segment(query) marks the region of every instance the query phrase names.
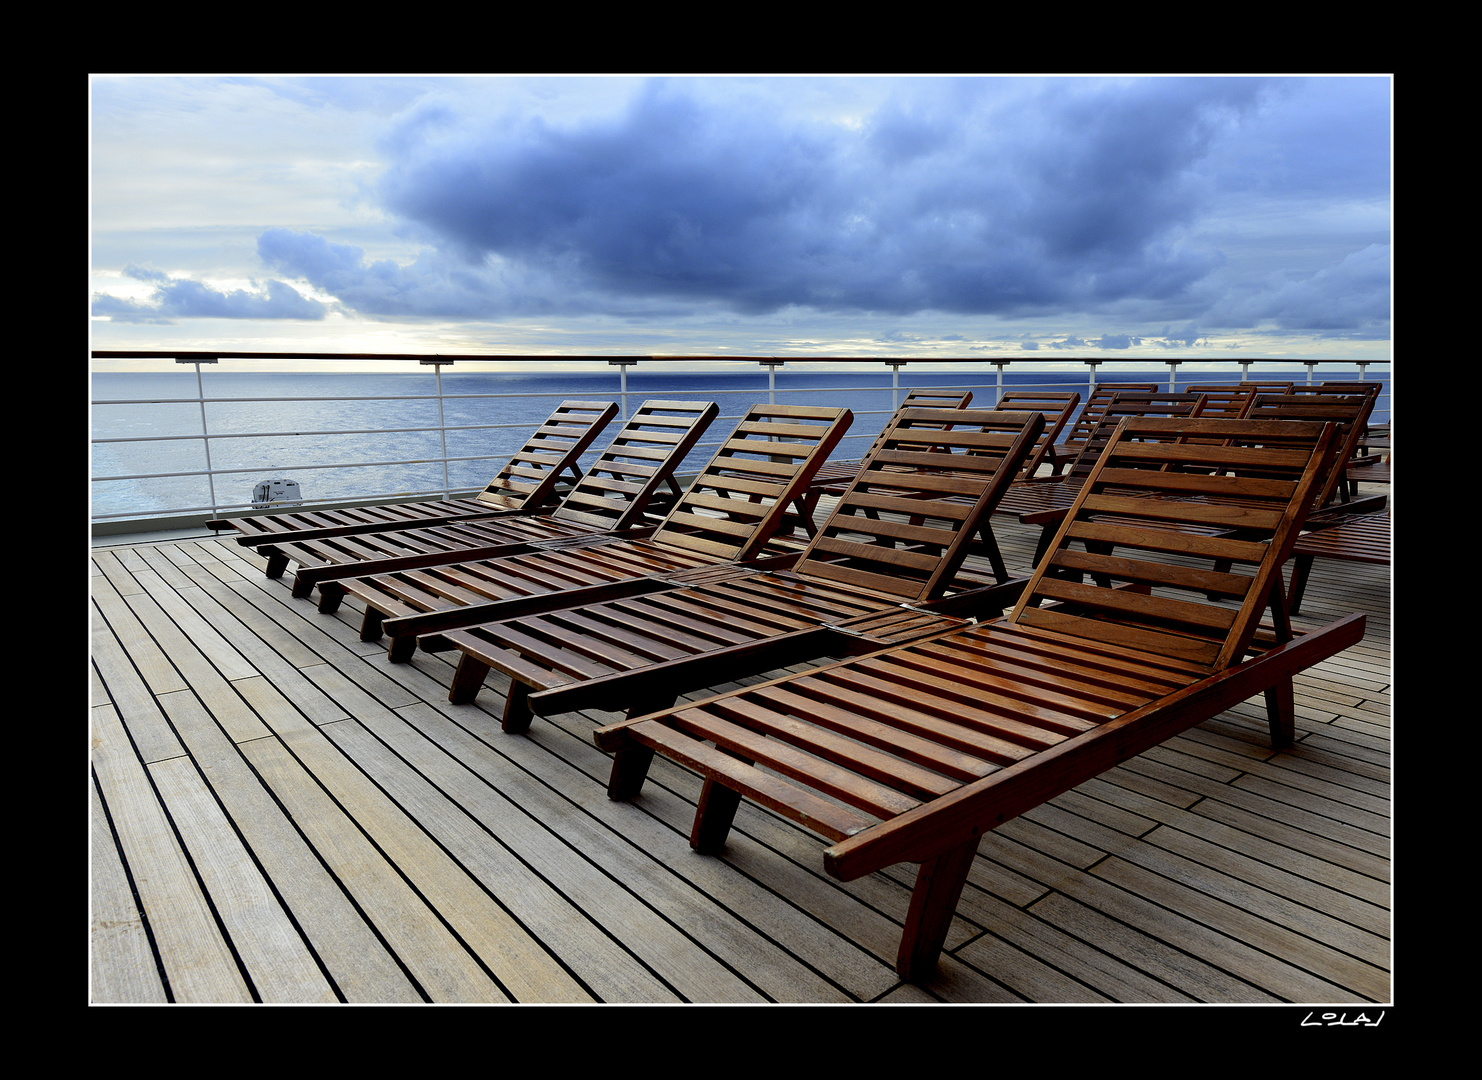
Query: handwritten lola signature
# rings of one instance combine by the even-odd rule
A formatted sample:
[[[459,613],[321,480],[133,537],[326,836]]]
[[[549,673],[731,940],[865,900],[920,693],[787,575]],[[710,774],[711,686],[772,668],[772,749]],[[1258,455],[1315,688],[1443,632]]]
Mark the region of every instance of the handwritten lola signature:
[[[1309,1012],[1302,1022],[1301,1027],[1318,1026],[1335,1026],[1348,1027],[1359,1026],[1376,1027],[1384,1017],[1385,1011],[1380,1011],[1374,1019],[1370,1019],[1367,1014],[1362,1012],[1352,1019],[1347,1018],[1349,1014],[1328,1012],[1317,1014]]]

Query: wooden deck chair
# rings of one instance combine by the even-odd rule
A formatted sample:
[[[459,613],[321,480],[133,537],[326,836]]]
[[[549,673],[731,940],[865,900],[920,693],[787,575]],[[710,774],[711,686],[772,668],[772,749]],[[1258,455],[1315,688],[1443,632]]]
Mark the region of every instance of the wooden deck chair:
[[[1292,390],[1296,385],[1293,381],[1273,380],[1243,380],[1234,385],[1244,389],[1254,390],[1257,394],[1276,393],[1283,393]]]
[[[1071,424],[1057,453],[1057,460],[1065,464],[1074,461],[1087,441],[1099,426],[1103,410],[1116,394],[1124,392],[1152,393],[1160,390],[1157,383],[1105,383],[1097,385],[1086,399],[1076,420]]]
[[[1045,426],[1014,482],[1005,494],[1005,498],[1024,498],[1019,489],[1026,481],[1064,479],[1060,476],[1063,462],[1058,461],[1055,440],[1064,431],[1080,400],[1080,394],[1074,391],[1006,390],[995,407],[1002,412],[1037,412],[1045,421]],[[972,554],[983,557],[990,563],[997,581],[1003,581],[1008,574],[990,525],[986,519],[980,529],[980,540],[972,549]],[[1092,450],[1083,445],[1076,457],[1085,456],[1085,465],[1070,464],[1070,474],[1079,474],[1080,468],[1087,467],[1107,440],[1105,433],[1091,438]],[[1044,462],[1052,462],[1048,477],[1037,477]],[[1144,400],[1143,407],[1157,413],[1157,405]],[[1118,391],[1122,394],[1138,391]]]
[[[1339,518],[1334,500],[1342,486],[1345,456],[1353,446],[1352,433],[1367,414],[1372,399],[1361,395],[1284,392],[1276,394],[1257,394],[1244,408],[1244,417],[1251,420],[1329,422],[1336,427],[1335,440],[1339,448],[1327,465],[1316,487],[1313,504],[1308,510],[1307,525],[1322,527]],[[1162,520],[1154,506],[1148,506],[1143,522],[1150,527],[1237,539],[1244,538],[1237,520],[1194,525],[1187,522]],[[1043,524],[1051,533],[1065,513],[1059,512],[1020,516],[1022,520],[1032,520]],[[1115,543],[1108,541],[1094,541],[1087,538],[1087,547],[1109,557],[1115,549]],[[1217,560],[1214,568],[1221,573],[1229,569],[1228,561]],[[1186,444],[1201,442],[1201,436],[1188,436],[1179,440]],[[1257,466],[1246,465],[1246,479],[1263,475],[1249,471]],[[1366,499],[1362,505],[1367,508],[1383,504],[1382,496],[1377,503]],[[1228,495],[1210,495],[1211,505]],[[1180,468],[1190,472],[1192,466],[1185,464]],[[1197,415],[1203,419],[1206,412],[1201,408]],[[1043,553],[1046,536],[1037,555]]]
[[[1005,392],[993,412],[1038,412],[1043,418],[1044,427],[1033,448],[1013,481],[1017,483],[1035,475],[1042,463],[1052,458],[1054,451],[1054,439],[1067,425],[1079,402],[1079,394],[1075,392],[1054,392],[1026,390]],[[990,526],[985,519],[979,530],[979,540],[974,541],[969,553],[989,559],[995,579],[1002,581],[1007,577],[1006,568]],[[967,402],[953,403],[939,392],[934,399],[948,402],[940,407],[965,410]],[[861,466],[849,464],[840,472],[852,478],[857,475]],[[889,422],[871,448],[871,454],[892,429]],[[903,415],[909,405],[903,405],[897,416]],[[931,395],[924,395],[924,400],[932,400]],[[911,524],[920,524],[912,519]]]
[[[1199,384],[1188,386],[1184,392],[1204,395],[1206,401],[1199,415],[1210,418],[1243,419],[1258,393],[1274,391],[1260,391],[1252,384]]]
[[[1352,474],[1353,469],[1379,464],[1379,460],[1373,450],[1386,448],[1389,434],[1389,424],[1373,425],[1366,420],[1363,432],[1353,444],[1345,468],[1349,474],[1345,479],[1347,496],[1356,494],[1358,481]],[[1306,388],[1311,393],[1348,395],[1355,394],[1372,396],[1376,405],[1382,387],[1380,383],[1363,380],[1355,381],[1325,380],[1313,388]],[[1380,473],[1364,474],[1365,479],[1375,479]]]
[[[936,627],[943,601],[982,583],[957,581],[969,542],[1032,450],[1044,426],[1039,412],[911,409],[894,418],[831,516],[791,570],[770,573],[736,566],[724,574],[674,575],[666,590],[448,632],[440,643],[462,651],[449,699],[457,704],[471,700],[492,668],[512,678],[504,719],[505,731],[526,731],[533,716],[526,703],[531,689],[541,691],[547,709],[566,712],[576,701],[613,703],[631,690],[644,702],[713,683],[708,674],[712,663],[732,663],[737,655],[760,657],[779,634],[789,638],[789,660],[806,655],[797,631],[868,618],[877,640],[907,640],[923,625]]]
[[[680,763],[703,777],[690,844],[704,854],[720,852],[742,797],[782,815],[829,840],[823,863],[828,874],[848,882],[899,863],[920,863],[896,962],[898,973],[915,982],[931,977],[983,833],[1255,695],[1264,695],[1273,745],[1290,746],[1295,735],[1293,675],[1361,640],[1365,619],[1358,614],[1295,638],[1279,616],[1275,638],[1257,641],[1262,610],[1282,608],[1281,563],[1291,550],[1335,442],[1331,425],[1291,423],[1277,445],[1266,446],[1272,424],[1127,418],[1078,496],[1076,507],[1009,615],[598,729],[597,746],[614,753],[609,797],[628,800],[638,794],[655,752]],[[1108,520],[1153,500],[1192,525],[1208,523],[1213,492],[1242,503],[1250,540],[1196,539],[1170,553],[1167,532]],[[1117,534],[1119,556],[1105,559],[1070,549],[1070,540],[1085,530]],[[1296,479],[1247,481],[1237,475],[1246,465],[1279,466]],[[1066,582],[1054,571],[1071,566],[1114,581],[1107,587]],[[1217,553],[1234,556],[1236,569],[1218,575],[1204,568]],[[1194,435],[1221,441],[1184,445],[1169,436]],[[1156,498],[1126,497],[1129,484]]]
[[[1034,557],[1036,563],[1046,549],[1055,529],[1075,500],[1081,486],[1094,467],[1121,419],[1136,416],[1192,417],[1200,414],[1206,401],[1205,394],[1148,391],[1116,391],[1100,404],[1098,426],[1082,440],[1076,458],[1062,474],[1049,480],[1037,479],[1014,485],[999,504],[996,513],[1016,516],[1022,524],[1039,525],[1041,534]]]
[[[310,539],[433,525],[450,521],[539,512],[555,503],[559,485],[566,480],[573,482],[582,476],[578,461],[619,411],[615,402],[563,401],[483,490],[472,498],[390,504],[342,509],[263,514],[207,521],[207,526],[216,530],[235,529],[242,534],[236,540],[247,547],[286,539]]]
[[[298,563],[292,595],[308,596],[316,585],[339,579],[512,554],[538,542],[606,537],[653,525],[648,516],[663,495],[680,493],[673,475],[719,412],[715,403],[650,400],[642,404],[554,511],[549,513],[469,520],[418,529],[366,533],[260,546],[256,550],[268,557],[267,576],[278,577],[289,562]]]
[[[415,652],[418,636],[525,612],[643,589],[648,578],[694,568],[765,559],[796,559],[803,545],[772,541],[784,518],[851,423],[848,409],[757,405],[749,411],[651,535],[641,539],[610,538],[607,542],[565,548],[540,546],[530,553],[326,582],[320,589],[320,611],[335,611],[344,595],[353,595],[366,605],[361,640],[374,641],[387,635],[390,659],[404,662]]]
[[[1300,536],[1293,547],[1288,595],[1288,609],[1291,614],[1299,613],[1312,567],[1316,559],[1321,558],[1389,566],[1391,561],[1392,525],[1390,512],[1349,517],[1329,527],[1309,531]]]
[[[809,499],[814,505],[822,495],[837,495],[843,492],[857,476],[863,461],[868,458],[890,427],[894,417],[911,408],[965,409],[974,397],[971,391],[914,390],[909,390],[893,416],[887,419],[880,435],[858,461],[829,461],[820,468],[809,488]]]
[[[1369,383],[1369,390],[1356,394],[1331,391],[1325,388],[1297,388],[1285,394],[1258,395],[1247,414],[1253,418],[1278,418],[1296,420],[1331,421],[1339,427],[1340,448],[1335,466],[1320,490],[1313,512],[1319,516],[1338,512],[1349,515],[1383,507],[1383,495],[1360,501],[1353,499],[1347,477],[1347,463],[1354,457],[1377,398],[1378,386]]]
[[[1044,429],[1035,447],[1020,472],[1018,479],[1027,480],[1036,476],[1044,465],[1049,465],[1051,475],[1058,475],[1066,462],[1056,442],[1065,431],[1080,401],[1080,393],[1073,391],[1010,390],[1003,393],[994,408],[1003,411],[1039,411],[1044,419]]]

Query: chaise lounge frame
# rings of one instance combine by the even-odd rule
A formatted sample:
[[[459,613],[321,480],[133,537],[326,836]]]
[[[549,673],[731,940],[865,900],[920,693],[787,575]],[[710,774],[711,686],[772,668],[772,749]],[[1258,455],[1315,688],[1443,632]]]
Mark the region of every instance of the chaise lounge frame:
[[[665,496],[670,503],[681,493],[673,475],[718,414],[718,406],[710,402],[655,400],[644,401],[553,512],[456,521],[450,524],[262,545],[257,552],[268,557],[267,576],[278,577],[290,562],[297,564],[292,595],[302,597],[334,580],[497,557],[531,550],[534,544],[546,542],[579,543],[622,535],[633,537],[654,527],[649,515]]]
[[[595,742],[615,754],[608,795],[616,800],[637,797],[655,752],[698,771],[704,779],[690,842],[698,852],[720,852],[741,798],[751,799],[829,838],[824,869],[846,882],[902,862],[920,864],[895,967],[912,982],[930,979],[983,833],[1254,695],[1264,695],[1273,746],[1291,746],[1295,732],[1293,675],[1361,640],[1365,619],[1356,614],[1305,634],[1293,634],[1286,616],[1280,572],[1336,449],[1331,423],[1127,419],[1121,425],[1009,615],[599,729]],[[1137,525],[1151,500],[1165,519],[1199,525],[1235,521],[1246,538],[1238,541]],[[1070,550],[1073,537],[1115,538],[1118,556],[1104,556]],[[1233,559],[1239,571],[1204,570],[1214,558]],[[1273,615],[1271,632],[1258,634],[1262,612]],[[1156,498],[1124,494],[1142,487]]]
[[[321,586],[320,611],[335,611],[343,595],[353,595],[366,605],[361,640],[388,638],[388,654],[393,663],[409,660],[422,636],[503,617],[653,589],[650,579],[687,570],[763,560],[791,563],[804,548],[799,542],[774,541],[811,479],[852,423],[850,410],[801,406],[756,405],[747,413],[652,534],[639,540],[617,537],[576,547],[536,544],[532,552],[408,571],[351,578]],[[441,640],[433,636],[422,644],[435,647]]]
[[[451,521],[535,513],[554,504],[562,480],[577,481],[583,476],[578,461],[617,414],[617,403],[574,400],[563,401],[481,492],[470,498],[413,502],[338,509],[260,514],[206,521],[206,525],[215,530],[237,529],[237,543],[255,548],[279,540],[306,540],[436,525]]]
[[[959,571],[972,541],[1034,447],[1044,425],[1039,412],[903,409],[891,422],[830,517],[791,569],[768,572],[737,566],[718,574],[676,575],[663,581],[666,590],[449,631],[439,641],[462,652],[449,697],[454,704],[470,701],[492,669],[512,678],[503,720],[506,732],[526,731],[533,717],[530,701],[540,701],[542,711],[565,711],[593,701],[671,702],[680,691],[713,684],[710,672],[717,664],[758,663],[770,655],[808,656],[810,646],[828,637],[812,630],[840,626],[866,640],[902,641],[942,625],[943,615],[986,586],[979,579],[959,580]]]

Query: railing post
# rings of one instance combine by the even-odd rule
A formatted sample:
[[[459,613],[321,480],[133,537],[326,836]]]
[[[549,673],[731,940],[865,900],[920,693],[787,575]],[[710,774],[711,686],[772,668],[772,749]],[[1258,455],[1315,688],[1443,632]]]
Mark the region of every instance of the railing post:
[[[1245,382],[1249,380],[1249,361],[1242,361],[1241,366],[1241,381]]]
[[[1176,372],[1179,362],[1176,360],[1165,361],[1170,368],[1170,377],[1167,391],[1171,394],[1176,392]]]
[[[1081,361],[1089,367],[1090,371],[1088,386],[1088,398],[1094,395],[1096,386],[1096,367],[1103,361],[1086,359]]]
[[[899,408],[899,372],[902,363],[896,361],[889,361],[892,370],[891,397],[891,415]]]
[[[1307,384],[1309,387],[1314,385],[1315,377],[1315,371],[1318,361],[1305,361],[1304,363],[1307,368]]]
[[[443,481],[442,501],[451,501],[451,490],[443,396],[441,381],[441,367],[443,363],[452,364],[453,360],[445,360],[436,355],[430,358],[420,358],[418,363],[424,366],[429,365],[434,366],[436,387],[438,416],[438,424],[442,457]]]
[[[1002,398],[1004,390],[1004,369],[1010,361],[993,361],[997,371],[994,405],[996,407]]]
[[[783,366],[784,361],[773,358],[770,358],[759,361],[761,365],[767,368],[768,372],[768,386],[769,396],[768,401],[769,405],[775,405],[775,375],[776,367]]]
[[[615,360],[608,363],[618,367],[620,376],[620,397],[622,418],[625,422],[629,417],[629,406],[627,384],[627,371],[630,361],[624,360]]]
[[[1365,373],[1367,362],[1358,361],[1357,364],[1359,375],[1359,381],[1365,381],[1366,378]]]
[[[205,406],[204,393],[200,365],[204,363],[214,364],[218,362],[218,357],[186,358],[176,357],[174,361],[178,364],[194,364],[198,390],[198,403],[200,408],[209,498],[213,516],[217,516],[218,508],[214,487],[214,474],[211,461],[209,428]]]

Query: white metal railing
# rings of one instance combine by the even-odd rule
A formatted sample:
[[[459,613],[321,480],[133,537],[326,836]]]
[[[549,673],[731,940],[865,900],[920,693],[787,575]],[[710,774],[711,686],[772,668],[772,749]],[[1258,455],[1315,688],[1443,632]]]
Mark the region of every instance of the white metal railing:
[[[593,390],[458,394],[446,392],[442,368],[461,361],[578,361],[618,368],[616,385],[596,396],[611,400],[615,391],[624,419],[630,414],[631,397],[759,398],[758,387],[732,389],[710,384],[702,390],[632,390],[628,368],[656,363],[723,364],[732,371],[766,369],[766,401],[776,404],[779,397],[871,395],[871,407],[855,408],[856,422],[847,439],[869,441],[880,426],[863,418],[892,414],[909,384],[974,391],[976,403],[995,404],[1006,389],[1079,389],[1084,399],[1101,382],[1119,382],[1133,374],[1107,373],[1097,380],[1101,359],[1047,360],[1036,357],[1023,363],[1080,368],[1081,378],[1073,382],[1039,371],[1006,384],[1005,373],[1012,361],[946,360],[940,358],[580,357],[439,356],[344,354],[218,354],[245,361],[342,359],[387,361],[403,368],[411,364],[433,367],[432,393],[238,397],[207,394],[201,366],[217,363],[217,355],[133,351],[96,351],[95,361],[164,359],[195,367],[195,398],[157,397],[94,399],[93,409],[136,406],[195,405],[201,430],[187,433],[97,435],[92,440],[94,448],[146,444],[200,445],[201,457],[189,467],[93,473],[93,485],[176,479],[204,481],[206,500],[177,505],[98,509],[92,514],[95,527],[108,522],[204,515],[251,507],[251,502],[220,495],[218,478],[385,468],[409,473],[431,466],[441,473],[441,483],[397,483],[389,490],[315,497],[306,491],[305,504],[326,505],[410,498],[448,498],[483,485],[454,483],[453,464],[505,460],[549,410],[533,402],[594,395]],[[298,430],[213,431],[208,405],[376,402],[435,402],[436,423],[401,426],[350,427]],[[1357,369],[1359,379],[1366,380],[1368,363],[1349,360],[1233,360],[1214,368],[1203,358],[1152,359],[1117,362],[1121,368],[1137,363],[1140,374],[1165,363],[1168,367],[1167,389],[1173,393],[1181,385],[1251,378],[1252,364],[1294,371],[1306,366],[1306,383],[1320,382],[1319,364],[1339,371]],[[292,443],[307,437],[434,436],[439,447],[437,454],[373,460],[308,460]],[[889,366],[891,385],[778,386],[778,369],[789,363],[812,365]],[[448,423],[447,402],[531,402],[517,421],[502,423]],[[474,454],[450,453],[449,434],[463,432],[511,432],[514,444]],[[223,465],[212,457],[212,443],[252,439],[268,449],[249,464]],[[901,384],[902,367],[963,364],[963,376],[944,384],[940,369],[929,383]],[[705,458],[730,429],[722,420],[695,453]],[[1375,413],[1375,423],[1388,421],[1390,401],[1385,393]],[[1191,363],[1200,365],[1179,383],[1179,368]],[[509,377],[527,377],[530,371],[503,373]],[[498,376],[500,371],[480,371],[479,375]]]

